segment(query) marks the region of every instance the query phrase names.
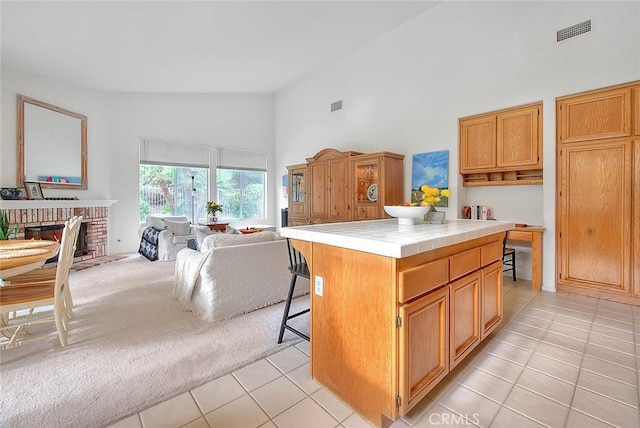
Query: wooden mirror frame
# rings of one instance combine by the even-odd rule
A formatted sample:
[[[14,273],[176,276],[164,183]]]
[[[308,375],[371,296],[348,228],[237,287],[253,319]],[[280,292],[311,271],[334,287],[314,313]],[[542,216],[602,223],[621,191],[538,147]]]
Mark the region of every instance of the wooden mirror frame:
[[[26,167],[25,162],[25,103],[42,108],[47,109],[60,114],[69,116],[80,120],[80,163],[81,181],[79,184],[38,181],[42,188],[62,188],[84,190],[88,189],[87,170],[87,117],[81,114],[77,113],[19,94],[17,96],[17,187],[24,186],[24,181],[35,181],[31,179],[27,180],[25,176]]]

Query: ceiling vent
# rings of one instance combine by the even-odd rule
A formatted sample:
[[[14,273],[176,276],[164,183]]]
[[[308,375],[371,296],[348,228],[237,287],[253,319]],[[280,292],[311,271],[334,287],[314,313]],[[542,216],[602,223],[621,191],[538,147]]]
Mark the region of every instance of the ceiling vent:
[[[342,100],[335,102],[331,104],[331,112],[333,112],[342,109]]]
[[[574,25],[561,29],[557,31],[557,42],[560,42],[583,34],[588,33],[592,31],[592,20],[590,19]]]

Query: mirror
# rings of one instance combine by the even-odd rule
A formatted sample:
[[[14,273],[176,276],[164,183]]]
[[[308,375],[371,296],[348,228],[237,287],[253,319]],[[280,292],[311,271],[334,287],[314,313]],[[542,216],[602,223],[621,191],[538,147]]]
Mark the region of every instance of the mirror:
[[[83,115],[40,101],[18,94],[17,113],[17,142],[18,148],[17,171],[17,186],[23,186],[25,181],[32,182],[39,182],[43,188],[58,188],[87,189],[87,117]]]

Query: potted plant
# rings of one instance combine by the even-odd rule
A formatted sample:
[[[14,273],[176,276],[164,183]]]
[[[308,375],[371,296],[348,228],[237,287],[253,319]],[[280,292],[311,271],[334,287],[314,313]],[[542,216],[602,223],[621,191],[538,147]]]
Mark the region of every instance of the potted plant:
[[[210,219],[213,223],[217,222],[217,214],[218,212],[222,212],[223,208],[223,206],[215,202],[211,202],[211,201],[206,203],[206,209]]]
[[[3,211],[0,211],[0,240],[8,240],[11,234],[14,234],[14,237],[17,236],[18,229],[18,225],[10,226],[7,214]]]

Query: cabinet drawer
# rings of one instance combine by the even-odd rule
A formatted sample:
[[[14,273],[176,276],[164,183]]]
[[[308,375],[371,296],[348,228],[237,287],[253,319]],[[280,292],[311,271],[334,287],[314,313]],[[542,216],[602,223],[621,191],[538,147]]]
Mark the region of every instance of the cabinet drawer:
[[[511,230],[507,232],[507,240],[528,241],[532,241],[533,237],[533,233],[531,232],[515,230]]]
[[[475,248],[449,257],[449,268],[450,280],[452,281],[463,276],[480,268],[480,248]]]
[[[400,303],[406,302],[420,295],[430,291],[438,287],[447,283],[449,279],[449,259],[443,258],[400,272],[399,277],[399,299]]]
[[[501,241],[497,241],[490,244],[485,245],[481,247],[481,266],[486,266],[494,262],[502,259],[503,254],[503,246]]]

